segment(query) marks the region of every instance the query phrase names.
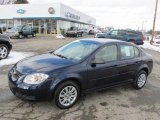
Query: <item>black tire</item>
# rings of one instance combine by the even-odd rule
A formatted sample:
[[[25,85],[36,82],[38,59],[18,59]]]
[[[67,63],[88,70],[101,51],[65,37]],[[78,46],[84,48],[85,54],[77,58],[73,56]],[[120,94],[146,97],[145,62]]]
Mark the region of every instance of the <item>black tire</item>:
[[[9,50],[8,46],[4,44],[0,44],[0,50],[2,47],[6,49],[6,55],[3,57],[1,57],[1,51],[0,54],[0,61],[2,59],[6,59],[7,58],[9,54]]]
[[[75,33],[75,37],[78,37],[80,35],[76,34]]]
[[[22,33],[19,33],[18,37],[19,39],[23,38]]]
[[[33,32],[32,37],[36,37],[36,34],[34,33]]]
[[[145,86],[147,79],[147,73],[145,71],[141,70],[136,76],[136,77],[132,85],[135,89],[141,89]],[[137,84],[140,82],[138,82],[141,75],[145,75],[146,78],[144,83],[140,86]]]
[[[67,109],[71,107],[76,103],[79,98],[80,94],[80,89],[78,85],[74,82],[70,81],[67,81],[63,83],[59,85],[60,86],[56,89],[55,94],[54,100],[57,107],[61,108],[62,109]],[[73,103],[67,106],[62,105],[60,102],[59,98],[60,94],[64,88],[68,87],[66,86],[72,86],[76,89],[77,93],[77,97],[75,99]]]

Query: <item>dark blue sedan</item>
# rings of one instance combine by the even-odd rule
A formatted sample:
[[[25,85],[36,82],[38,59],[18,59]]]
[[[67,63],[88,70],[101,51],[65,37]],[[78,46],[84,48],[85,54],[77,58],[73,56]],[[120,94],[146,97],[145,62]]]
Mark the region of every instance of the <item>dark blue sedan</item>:
[[[151,56],[146,53],[141,49],[134,44],[121,41],[117,40],[105,39],[85,39],[81,40],[74,41],[56,50],[49,53],[31,57],[23,60],[14,65],[14,67],[10,70],[8,75],[9,79],[9,86],[14,95],[21,99],[26,100],[54,100],[58,107],[64,109],[73,106],[80,96],[83,94],[120,85],[131,83],[135,89],[139,89],[143,88],[147,80],[147,76],[151,73],[153,65],[153,61]]]

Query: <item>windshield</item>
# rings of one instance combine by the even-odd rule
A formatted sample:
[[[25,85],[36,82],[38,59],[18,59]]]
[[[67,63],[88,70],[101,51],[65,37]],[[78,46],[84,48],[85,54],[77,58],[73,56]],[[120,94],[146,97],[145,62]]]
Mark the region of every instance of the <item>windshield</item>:
[[[60,48],[53,53],[54,54],[60,57],[62,57],[68,59],[69,59],[75,62],[79,62],[89,55],[90,54],[96,49],[98,48],[99,44],[94,42],[88,41],[76,41],[72,42]]]

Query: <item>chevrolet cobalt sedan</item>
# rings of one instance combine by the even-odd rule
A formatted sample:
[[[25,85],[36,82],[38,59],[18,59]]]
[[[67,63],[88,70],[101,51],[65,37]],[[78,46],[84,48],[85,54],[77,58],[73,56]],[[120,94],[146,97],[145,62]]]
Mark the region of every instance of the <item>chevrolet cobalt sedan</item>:
[[[151,56],[135,45],[133,44],[117,40],[105,39],[84,39],[80,40],[74,41],[56,50],[49,53],[31,57],[18,62],[9,72],[8,76],[9,78],[9,86],[14,95],[21,99],[26,100],[53,100],[59,108],[64,109],[69,108],[74,105],[80,96],[87,93],[104,89],[120,85],[131,83],[135,89],[139,89],[143,88],[147,80],[147,76],[151,73],[153,65],[153,61]]]

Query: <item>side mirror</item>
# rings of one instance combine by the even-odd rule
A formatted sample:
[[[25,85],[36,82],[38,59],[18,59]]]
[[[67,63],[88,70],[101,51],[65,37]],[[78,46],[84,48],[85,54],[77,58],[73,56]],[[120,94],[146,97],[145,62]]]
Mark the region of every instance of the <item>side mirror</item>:
[[[97,64],[105,64],[105,61],[103,59],[99,58],[95,59],[94,58],[91,62],[91,66],[94,67],[96,67]]]

